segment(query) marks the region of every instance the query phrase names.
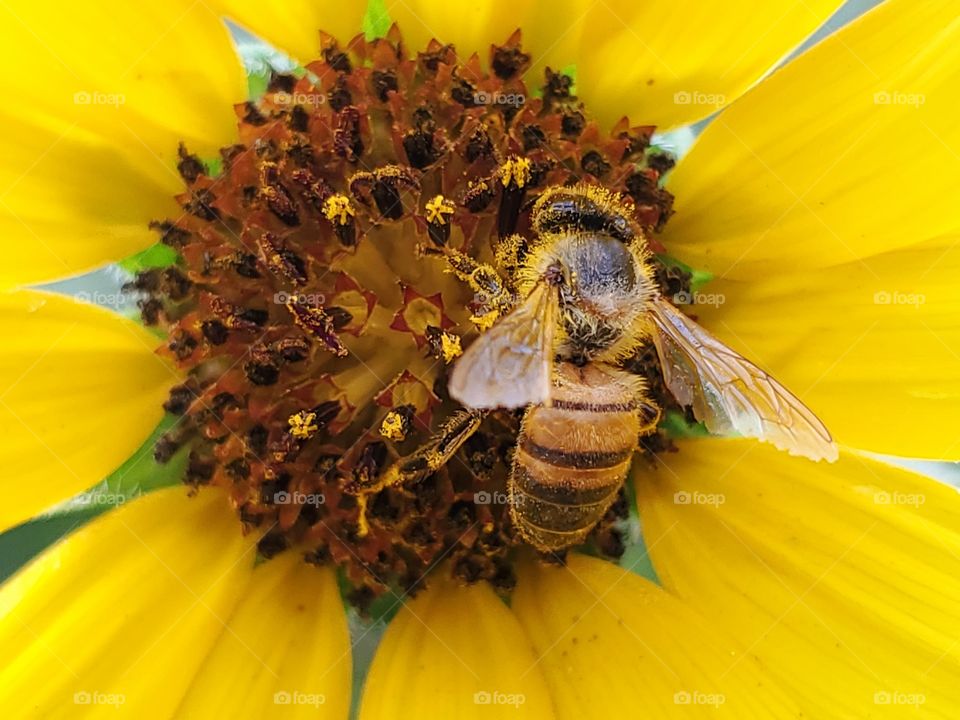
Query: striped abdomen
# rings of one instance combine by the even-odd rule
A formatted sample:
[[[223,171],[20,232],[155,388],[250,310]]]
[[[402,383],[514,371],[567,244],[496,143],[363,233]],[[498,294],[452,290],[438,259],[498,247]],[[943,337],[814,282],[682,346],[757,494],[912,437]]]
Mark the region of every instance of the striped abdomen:
[[[509,487],[511,515],[524,540],[542,550],[558,550],[582,542],[614,501],[627,473],[641,430],[652,431],[656,424],[649,416],[654,407],[644,399],[642,380],[608,366],[588,365],[582,368],[563,362],[557,368],[557,382],[550,407],[536,406],[527,411],[518,440]]]

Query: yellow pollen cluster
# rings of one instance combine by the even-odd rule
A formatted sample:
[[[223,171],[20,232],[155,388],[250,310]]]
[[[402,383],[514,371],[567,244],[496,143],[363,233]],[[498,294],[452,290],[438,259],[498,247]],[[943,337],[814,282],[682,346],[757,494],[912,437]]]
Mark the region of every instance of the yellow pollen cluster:
[[[298,439],[308,439],[314,435],[319,429],[316,423],[316,413],[309,411],[300,411],[288,418],[289,431],[292,436]]]
[[[448,364],[461,355],[463,351],[460,337],[451,333],[443,332],[440,338],[441,342],[441,350],[444,361]]]
[[[401,441],[405,439],[406,435],[406,424],[402,415],[396,411],[392,410],[383,418],[379,431],[382,436],[388,439],[396,441]]]
[[[332,222],[342,225],[346,225],[355,214],[355,210],[346,196],[338,193],[330,196],[324,201],[323,208],[323,212],[325,217]]]
[[[531,164],[529,159],[514,156],[508,159],[500,166],[499,171],[501,182],[504,187],[508,186],[512,180],[518,188],[522,188],[529,182],[531,174]]]
[[[488,331],[499,318],[501,314],[498,309],[493,309],[483,314],[471,316],[470,321],[482,332]]]
[[[443,197],[443,195],[437,195],[425,205],[425,215],[427,222],[432,223],[436,222],[442,226],[447,222],[443,215],[452,215],[455,211],[454,205]]]

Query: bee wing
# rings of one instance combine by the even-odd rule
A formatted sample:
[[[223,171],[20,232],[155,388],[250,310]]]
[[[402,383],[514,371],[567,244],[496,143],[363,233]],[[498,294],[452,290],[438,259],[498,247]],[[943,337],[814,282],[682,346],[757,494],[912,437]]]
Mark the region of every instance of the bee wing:
[[[704,423],[710,432],[718,434],[736,433],[771,443],[782,450],[814,460],[825,459],[833,463],[838,457],[837,447],[825,426],[802,402],[768,374],[732,350],[662,298],[651,301],[654,343],[657,349],[666,385],[681,404],[692,406],[695,416]]]
[[[558,300],[556,290],[546,282],[541,282],[518,307],[499,320],[467,349],[454,368],[449,383],[450,395],[469,408],[520,407],[547,402],[551,389],[554,336]]]

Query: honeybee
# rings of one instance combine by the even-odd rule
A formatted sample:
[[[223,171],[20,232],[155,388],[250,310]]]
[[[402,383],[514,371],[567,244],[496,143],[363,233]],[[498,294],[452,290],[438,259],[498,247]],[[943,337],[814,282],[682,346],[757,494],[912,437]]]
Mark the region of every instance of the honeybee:
[[[618,196],[599,187],[582,184],[571,187],[550,186],[537,198],[530,215],[534,237],[525,240],[527,253],[516,265],[516,303],[470,345],[453,368],[448,387],[451,396],[469,409],[472,429],[479,424],[477,413],[486,409],[526,407],[508,485],[511,517],[524,540],[542,551],[556,551],[582,542],[611,505],[624,481],[640,437],[655,430],[660,412],[648,395],[643,379],[620,368],[619,363],[645,343],[654,343],[666,386],[682,406],[689,406],[712,434],[737,434],[767,442],[794,455],[834,462],[839,452],[826,427],[802,402],[760,368],[730,349],[663,298],[655,282],[653,261],[643,233],[630,220],[629,209]],[[466,437],[462,434],[446,438],[441,454],[434,450],[411,460],[432,465],[455,451]],[[451,258],[454,269],[467,279],[474,277],[463,256]]]

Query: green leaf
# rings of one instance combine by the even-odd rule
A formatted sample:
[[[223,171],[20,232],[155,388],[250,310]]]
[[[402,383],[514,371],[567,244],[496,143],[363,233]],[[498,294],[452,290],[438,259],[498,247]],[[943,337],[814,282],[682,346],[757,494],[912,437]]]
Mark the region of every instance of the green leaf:
[[[567,76],[571,79],[570,94],[575,96],[577,93],[577,65],[574,62],[561,69],[560,73]]]
[[[85,515],[79,513],[75,515],[36,519],[11,529],[0,535],[0,582],[4,581],[46,548],[80,527],[93,517],[92,512]]]
[[[378,646],[387,627],[388,623],[383,620],[371,621],[361,618],[353,608],[348,607],[344,609],[348,617],[352,655],[353,673],[350,718],[354,720],[358,719],[363,688]]]
[[[267,68],[265,71],[248,73],[247,77],[248,91],[248,96],[251,100],[255,100],[263,96],[267,89],[272,73],[271,69]]]
[[[641,576],[659,585],[662,585],[656,573],[646,547],[641,538],[637,543],[628,545],[624,553],[619,560],[619,565],[625,569],[631,572]]]
[[[218,177],[221,173],[223,169],[223,159],[220,155],[203,160],[206,169],[206,173],[209,177],[214,178]]]
[[[362,27],[365,37],[368,41],[385,37],[392,23],[386,5],[385,0],[369,0],[365,14],[362,21]]]
[[[389,622],[400,610],[407,596],[397,589],[389,587],[384,593],[372,601],[364,614],[364,622]],[[338,569],[337,579],[342,597],[347,597],[354,588],[347,579],[342,569]]]
[[[629,516],[617,526],[622,532],[626,548],[618,563],[622,568],[641,576],[657,584],[662,585],[652,564],[646,545],[642,530],[642,525],[637,504],[635,488],[635,482],[643,482],[643,474],[650,471],[645,468],[643,461],[636,459],[632,467],[624,488],[628,500]]]
[[[713,274],[707,271],[693,268],[685,263],[667,254],[657,254],[656,257],[665,265],[669,267],[677,267],[691,274],[691,292],[695,292],[700,290],[705,285],[714,278]]]
[[[572,84],[571,82],[570,91],[571,95],[576,95],[577,69],[576,64],[569,64],[560,70],[559,74],[565,75],[571,78]],[[543,98],[543,87],[538,85],[531,92],[532,97],[539,98]]]
[[[704,424],[700,422],[694,423],[689,423],[683,413],[673,410],[668,410],[659,425],[659,428],[667,432],[672,438],[695,438],[706,437],[710,435]]]
[[[146,269],[167,267],[177,262],[179,255],[174,249],[167,245],[159,242],[118,262],[118,266],[129,273],[133,274]]]

